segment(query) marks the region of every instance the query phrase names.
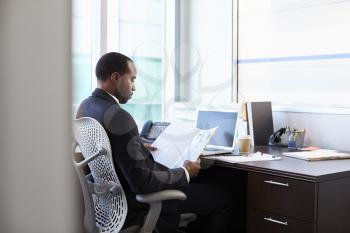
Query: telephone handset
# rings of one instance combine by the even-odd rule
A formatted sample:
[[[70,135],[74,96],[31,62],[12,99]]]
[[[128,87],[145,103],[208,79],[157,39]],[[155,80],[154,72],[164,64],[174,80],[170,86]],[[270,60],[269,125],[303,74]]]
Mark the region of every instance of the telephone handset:
[[[269,146],[276,146],[287,147],[287,145],[286,144],[282,144],[282,135],[286,133],[290,132],[290,130],[289,126],[285,126],[287,127],[281,128],[275,132],[269,137],[268,141]]]
[[[171,122],[153,122],[150,120],[145,122],[141,131],[140,135],[142,140],[147,143],[152,143],[165,129],[170,123]]]

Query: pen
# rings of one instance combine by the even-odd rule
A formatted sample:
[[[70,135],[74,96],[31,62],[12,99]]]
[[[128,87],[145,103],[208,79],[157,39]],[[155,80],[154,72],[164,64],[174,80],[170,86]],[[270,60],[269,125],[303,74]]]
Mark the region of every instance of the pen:
[[[260,153],[261,156],[265,155],[263,153],[263,152],[258,151],[257,153]],[[272,158],[277,158],[277,156],[275,155],[271,155]]]

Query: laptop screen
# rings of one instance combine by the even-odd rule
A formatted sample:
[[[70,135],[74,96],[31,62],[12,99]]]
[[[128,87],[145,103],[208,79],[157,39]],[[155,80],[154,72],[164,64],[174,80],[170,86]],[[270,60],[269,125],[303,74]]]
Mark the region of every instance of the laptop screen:
[[[200,110],[198,111],[196,127],[200,129],[208,129],[219,126],[216,132],[213,136],[211,140],[208,144],[217,147],[221,147],[234,148],[234,139],[236,128],[238,113],[236,112],[212,111],[208,111]]]

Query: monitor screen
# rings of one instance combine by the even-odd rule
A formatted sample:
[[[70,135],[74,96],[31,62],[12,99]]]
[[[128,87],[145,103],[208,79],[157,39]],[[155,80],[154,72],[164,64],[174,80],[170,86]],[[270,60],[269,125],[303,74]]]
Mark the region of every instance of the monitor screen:
[[[227,147],[234,148],[234,139],[236,128],[238,113],[236,112],[212,111],[207,111],[201,110],[198,111],[197,122],[196,127],[200,129],[207,129],[215,127],[219,127],[216,132],[208,144],[221,147]]]

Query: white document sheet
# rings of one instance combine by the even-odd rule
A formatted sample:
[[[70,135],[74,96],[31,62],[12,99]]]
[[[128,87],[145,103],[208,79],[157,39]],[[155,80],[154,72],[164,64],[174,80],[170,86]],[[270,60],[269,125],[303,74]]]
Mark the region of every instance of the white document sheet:
[[[152,146],[156,147],[158,149],[151,152],[155,160],[159,163],[169,168],[175,168],[183,166],[183,163],[187,160],[193,161],[197,160],[204,148],[210,140],[212,136],[215,132],[217,128],[207,130],[203,130],[197,129],[193,123],[183,122],[174,122],[169,125],[157,139],[153,142]]]
[[[209,156],[205,158],[211,158],[215,160],[220,160],[225,162],[234,163],[248,162],[259,161],[266,161],[279,160],[282,158],[273,155],[259,152],[257,152],[252,154],[240,156]]]

